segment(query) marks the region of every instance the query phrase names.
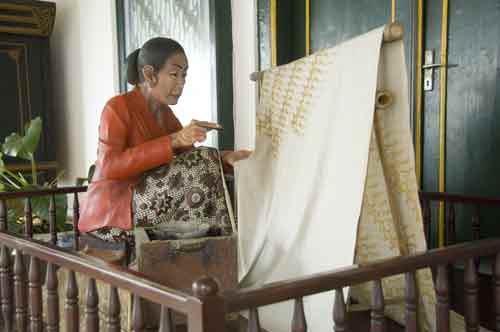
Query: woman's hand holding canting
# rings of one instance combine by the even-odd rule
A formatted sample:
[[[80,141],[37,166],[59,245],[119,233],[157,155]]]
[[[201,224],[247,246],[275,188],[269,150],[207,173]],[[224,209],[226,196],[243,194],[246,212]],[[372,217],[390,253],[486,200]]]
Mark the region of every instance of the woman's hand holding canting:
[[[197,121],[192,119],[191,123],[179,131],[170,135],[172,140],[172,148],[179,148],[192,146],[195,142],[203,142],[206,138],[206,134],[207,130],[197,125]]]

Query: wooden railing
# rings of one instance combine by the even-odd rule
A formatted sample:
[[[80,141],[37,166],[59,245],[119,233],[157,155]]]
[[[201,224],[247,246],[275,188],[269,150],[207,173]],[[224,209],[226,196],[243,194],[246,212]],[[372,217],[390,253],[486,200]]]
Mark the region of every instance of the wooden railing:
[[[63,250],[52,245],[21,237],[0,231],[0,304],[3,323],[3,331],[41,331],[45,324],[47,331],[59,331],[61,321],[59,316],[60,296],[64,296],[58,290],[58,268],[68,269],[66,289],[64,301],[65,311],[65,331],[79,331],[80,316],[85,318],[88,332],[99,331],[99,315],[98,308],[100,295],[96,286],[96,280],[109,285],[109,305],[107,309],[108,318],[106,324],[108,331],[120,331],[120,314],[121,306],[117,289],[127,290],[134,295],[132,321],[133,331],[143,331],[145,325],[143,309],[141,303],[143,299],[161,305],[161,316],[159,326],[159,332],[175,331],[172,319],[172,310],[187,315],[188,332],[223,331],[224,316],[220,297],[213,295],[217,293],[217,285],[212,279],[204,278],[194,283],[192,296],[152,282],[137,272],[90,259],[77,253]],[[85,315],[80,314],[78,295],[78,289],[83,286],[77,283],[77,274],[85,275],[89,280],[86,286]],[[46,280],[42,280],[41,266],[46,266]],[[42,298],[42,284],[47,294],[45,304]],[[46,305],[46,316],[43,320],[43,309]]]
[[[420,197],[422,208],[424,226],[424,230],[428,245],[430,242],[430,238],[432,222],[431,205],[432,202],[442,202],[446,203],[445,234],[444,246],[456,243],[456,211],[455,206],[458,204],[467,205],[471,205],[473,209],[472,217],[470,222],[472,235],[471,237],[473,241],[479,240],[481,228],[480,221],[480,215],[481,207],[488,206],[496,206],[500,207],[500,197],[489,197],[471,196],[455,194],[432,192],[420,192]]]
[[[140,304],[142,299],[161,305],[160,331],[173,331],[172,310],[186,315],[190,332],[225,331],[224,320],[225,313],[249,310],[249,332],[260,332],[259,307],[291,300],[296,301],[291,323],[293,332],[307,332],[307,322],[303,306],[303,298],[315,294],[336,290],[332,315],[336,331],[349,331],[347,310],[342,288],[371,281],[373,285],[373,295],[371,321],[371,331],[385,332],[384,301],[381,280],[392,275],[406,274],[406,331],[417,331],[417,309],[418,293],[415,274],[418,269],[433,268],[436,272],[436,322],[439,332],[449,332],[450,289],[447,268],[450,264],[461,261],[465,262],[465,311],[467,331],[477,331],[479,322],[478,315],[478,280],[476,259],[481,256],[495,256],[492,291],[495,295],[494,307],[497,331],[500,331],[500,240],[490,239],[451,246],[405,257],[399,257],[350,268],[311,275],[301,278],[268,284],[258,288],[219,293],[216,282],[209,277],[202,278],[193,285],[192,295],[169,289],[145,279],[140,273],[92,260],[77,253],[79,235],[77,229],[79,210],[78,193],[86,191],[86,187],[67,187],[40,191],[8,193],[0,193],[0,308],[3,320],[4,330],[9,331],[15,327],[19,331],[42,331],[42,309],[45,305],[48,313],[45,318],[48,331],[57,331],[61,320],[58,313],[59,301],[57,267],[69,270],[65,296],[65,324],[68,331],[78,331],[79,318],[83,316],[87,323],[88,331],[98,331],[98,311],[99,295],[95,285],[97,280],[109,284],[109,302],[107,328],[111,331],[118,331],[120,307],[117,289],[125,289],[134,294],[133,327],[135,331],[142,331],[144,327],[143,309]],[[59,194],[73,194],[73,221],[75,229],[74,251],[61,250],[53,245],[57,243],[55,198]],[[461,203],[480,205],[500,205],[500,199],[493,199],[434,193],[421,193],[426,230],[430,224],[430,201],[446,201],[448,205],[449,244],[453,242],[455,221],[454,204]],[[33,235],[31,197],[51,195],[51,205],[49,209],[50,244],[43,244],[31,239]],[[8,233],[6,200],[25,198],[25,223],[24,237]],[[88,275],[89,280],[84,311],[86,315],[81,315],[77,297],[78,291],[76,273]],[[44,286],[47,295],[46,302],[42,303],[42,284],[40,267],[44,264],[48,267]],[[479,206],[472,222],[475,239],[479,237]]]
[[[217,294],[219,285],[212,279],[207,277],[201,278],[192,285],[192,294],[186,294],[150,281],[142,273],[93,259],[79,253],[80,234],[78,230],[79,210],[79,194],[87,190],[87,186],[76,186],[17,192],[0,192],[0,297],[1,325],[2,331],[42,331],[42,326],[46,325],[46,331],[59,331],[60,324],[59,309],[59,297],[63,295],[58,291],[58,268],[68,269],[68,275],[65,296],[65,331],[78,331],[80,317],[85,317],[87,331],[99,331],[99,319],[98,310],[99,296],[96,285],[96,280],[109,284],[109,301],[107,327],[108,331],[120,331],[120,315],[121,307],[117,289],[125,289],[134,295],[132,321],[133,331],[143,331],[145,324],[141,300],[148,300],[161,306],[161,313],[159,323],[159,331],[175,332],[172,312],[176,312],[187,315],[187,332],[223,331],[224,317],[222,300]],[[56,212],[56,195],[73,195],[73,227],[74,237],[72,250],[65,250],[57,247]],[[50,196],[48,211],[50,243],[33,240],[32,198],[42,196]],[[24,231],[22,235],[8,233],[8,200],[24,198]],[[83,286],[77,283],[76,274],[82,274],[90,278],[87,287],[84,315],[81,315],[78,301],[78,289]],[[42,303],[42,285],[44,285],[47,296],[46,303]],[[41,266],[46,267],[46,279],[41,281]],[[42,316],[44,306],[48,309],[45,321]]]
[[[465,318],[467,332],[478,331],[479,318],[478,305],[478,282],[477,271],[474,259],[480,256],[495,256],[494,283],[491,288],[495,295],[495,306],[496,330],[500,332],[500,239],[487,239],[428,251],[424,253],[388,259],[364,265],[311,275],[296,279],[267,284],[257,288],[239,290],[223,294],[226,312],[234,312],[244,310],[249,310],[249,332],[258,332],[260,325],[258,307],[294,300],[295,304],[291,324],[293,332],[307,332],[307,323],[303,306],[303,298],[311,295],[336,290],[333,309],[333,319],[336,331],[350,331],[347,321],[348,314],[342,289],[349,286],[372,281],[373,285],[372,297],[371,332],[385,332],[384,301],[381,279],[395,275],[406,274],[406,290],[405,305],[406,315],[405,330],[411,332],[419,331],[417,324],[417,313],[418,291],[416,287],[416,271],[425,268],[437,268],[436,285],[437,300],[436,307],[436,324],[438,332],[449,332],[449,286],[446,266],[457,261],[464,261],[466,266],[465,279]]]
[[[57,242],[57,231],[56,227],[57,223],[56,216],[56,195],[64,195],[73,194],[73,227],[74,235],[73,248],[78,251],[79,241],[78,221],[79,219],[79,203],[78,194],[87,190],[87,186],[77,186],[73,187],[69,187],[53,188],[41,190],[9,192],[0,192],[0,231],[8,231],[8,214],[7,201],[14,199],[25,199],[24,216],[24,235],[29,238],[33,238],[33,227],[32,198],[46,196],[50,196],[48,211],[49,221],[50,242],[55,245]]]
[[[146,279],[140,273],[90,260],[73,252],[67,252],[51,245],[0,232],[0,304],[5,331],[13,331],[15,326],[18,331],[41,331],[43,323],[47,325],[47,331],[57,331],[60,323],[58,314],[59,302],[57,266],[69,270],[65,298],[65,326],[67,331],[78,331],[80,316],[85,318],[88,331],[98,331],[99,316],[97,308],[100,296],[95,286],[96,280],[109,284],[109,302],[107,327],[109,331],[118,331],[120,327],[118,288],[130,291],[135,296],[132,327],[136,331],[144,331],[144,321],[141,298],[160,304],[162,308],[159,331],[174,331],[172,320],[172,310],[183,313],[188,316],[188,331],[195,332],[225,331],[224,313],[250,310],[249,332],[260,331],[258,307],[295,299],[295,307],[291,323],[295,332],[307,332],[307,319],[304,313],[303,298],[315,294],[335,290],[333,317],[336,331],[349,331],[347,310],[342,288],[353,285],[373,281],[373,296],[371,322],[371,331],[385,332],[384,299],[381,284],[382,279],[393,275],[406,274],[406,331],[418,331],[416,306],[419,297],[415,282],[415,274],[418,269],[437,266],[436,290],[437,294],[436,315],[437,332],[449,332],[449,288],[446,269],[447,265],[461,260],[466,262],[465,285],[467,331],[478,331],[478,278],[474,258],[487,255],[495,255],[497,264],[494,273],[494,286],[497,332],[500,328],[500,239],[490,239],[447,247],[405,257],[393,258],[359,266],[312,275],[301,278],[268,284],[258,288],[240,290],[233,292],[218,293],[216,281],[205,277],[193,285],[193,296],[161,286]],[[84,315],[80,315],[77,297],[79,286],[76,281],[75,273],[84,274],[89,277]],[[44,286],[48,295],[46,301],[42,303],[41,261],[47,263],[47,272]],[[48,314],[43,322],[42,307],[47,306]],[[28,281],[28,292],[24,284]]]

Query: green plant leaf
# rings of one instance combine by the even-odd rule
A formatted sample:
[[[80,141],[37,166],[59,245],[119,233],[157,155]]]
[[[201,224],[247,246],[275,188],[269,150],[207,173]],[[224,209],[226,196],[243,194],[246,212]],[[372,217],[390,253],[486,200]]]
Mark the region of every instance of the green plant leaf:
[[[14,157],[22,158],[28,160],[32,160],[39,143],[42,127],[42,121],[40,117],[38,117],[30,121],[25,131],[25,135],[21,136],[17,133],[13,133],[5,138],[3,146],[3,152],[7,155]]]
[[[8,136],[5,139],[3,146],[3,151],[5,154],[9,156],[18,157],[29,160],[30,157],[24,149],[23,145],[23,141],[22,137],[18,134],[17,133],[13,133]]]
[[[3,160],[3,154],[4,153],[0,152],[0,173],[3,173],[4,172],[6,168]]]
[[[25,131],[25,135],[23,138],[23,142],[24,150],[28,153],[34,155],[39,143],[42,129],[42,121],[40,117],[36,117],[35,119],[31,120]]]

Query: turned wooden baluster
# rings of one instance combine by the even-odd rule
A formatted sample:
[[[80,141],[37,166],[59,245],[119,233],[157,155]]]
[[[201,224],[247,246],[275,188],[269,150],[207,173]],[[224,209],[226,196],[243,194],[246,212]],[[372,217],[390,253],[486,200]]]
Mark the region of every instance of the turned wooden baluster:
[[[418,323],[417,322],[417,300],[416,279],[415,272],[409,272],[405,274],[406,283],[405,296],[406,307],[405,310],[405,318],[406,332],[417,332]]]
[[[56,212],[56,207],[55,194],[50,195],[49,208],[49,230],[51,237],[50,236],[51,240],[50,242],[54,245],[58,244],[57,243],[57,241]]]
[[[20,251],[17,251],[14,261],[14,265],[13,269],[14,275],[14,291],[15,313],[15,317],[16,331],[21,332],[25,332],[27,327],[27,296],[25,284],[26,276],[26,272],[23,257]]]
[[[13,323],[12,318],[13,311],[12,288],[10,265],[10,258],[9,260],[10,253],[8,247],[2,246],[0,250],[0,277],[1,299],[1,307],[2,315],[4,326],[3,325],[4,330],[9,331],[13,330]]]
[[[162,305],[161,310],[160,323],[159,328],[159,332],[175,332],[176,329],[175,326],[172,313],[172,310]]]
[[[80,214],[79,207],[78,193],[74,193],[73,210],[73,226],[74,236],[73,243],[74,249],[78,251],[79,249],[79,238],[80,234],[78,228],[78,223]]]
[[[480,205],[475,205],[473,214],[472,219],[472,241],[476,241],[480,239]],[[474,261],[476,265],[477,269],[479,269],[480,259],[480,257],[475,257]]]
[[[249,315],[248,332],[260,332],[261,330],[260,322],[259,317],[258,309],[256,308],[251,308],[249,311]]]
[[[110,285],[109,298],[108,316],[108,320],[107,324],[108,332],[120,332],[121,328],[120,313],[121,308],[120,307],[120,303],[118,291],[116,287]]]
[[[449,303],[448,296],[449,292],[447,270],[446,266],[440,265],[437,269],[436,285],[435,286],[437,298],[436,307],[436,325],[437,331],[442,332],[449,332]]]
[[[57,269],[55,265],[51,263],[48,263],[47,268],[46,286],[47,294],[46,302],[47,308],[47,332],[55,332],[59,331],[59,324],[60,318],[59,305],[58,284]]]
[[[472,240],[475,241],[479,240],[480,238],[480,206],[478,205],[477,204],[474,208],[474,212],[472,218]]]
[[[98,306],[99,300],[97,288],[95,279],[89,278],[86,296],[86,306],[85,310],[86,320],[86,326],[87,332],[99,332],[99,321]]]
[[[41,278],[40,263],[36,257],[32,256],[30,260],[29,272],[28,279],[29,281],[28,286],[29,308],[29,312],[30,332],[42,332],[43,328],[42,311],[42,299]]]
[[[76,276],[74,271],[70,270],[68,273],[68,277],[66,291],[65,317],[66,321],[66,331],[79,331],[79,318],[78,295],[78,286],[76,280]]]
[[[425,199],[422,199],[422,207],[424,230],[425,238],[428,246],[430,246],[430,242],[431,218],[431,213],[430,204],[429,200]]]
[[[448,213],[446,223],[447,221],[446,234],[446,245],[450,245],[454,244],[456,240],[455,227],[455,220],[456,218],[455,207],[454,203],[450,202],[449,205]]]
[[[28,196],[25,201],[24,211],[25,223],[25,235],[28,239],[33,237],[33,223],[32,216],[33,218],[32,209],[31,200]]]
[[[142,302],[141,298],[137,295],[134,295],[133,311],[132,315],[133,319],[133,326],[134,332],[141,332],[144,330],[145,326],[142,307]]]
[[[336,332],[347,332],[348,330],[346,323],[346,306],[342,289],[335,289],[335,297],[333,310],[334,330]]]
[[[305,316],[303,304],[303,300],[302,298],[299,298],[295,299],[294,307],[294,311],[292,321],[292,326],[291,328],[292,332],[307,332],[307,322]]]
[[[466,332],[475,332],[479,331],[479,317],[478,284],[478,280],[476,268],[476,264],[472,258],[467,260],[466,265],[464,278],[465,292],[465,310]]]
[[[493,268],[494,278],[494,291],[493,289],[494,296],[495,306],[494,304],[495,314],[495,322],[496,332],[500,332],[500,253],[496,253],[495,260]]]
[[[7,205],[5,200],[0,200],[0,231],[6,231],[8,230],[7,223]]]
[[[381,280],[373,280],[372,300],[371,321],[371,327],[370,332],[385,332],[386,330],[385,326],[384,305],[384,299],[382,285]]]

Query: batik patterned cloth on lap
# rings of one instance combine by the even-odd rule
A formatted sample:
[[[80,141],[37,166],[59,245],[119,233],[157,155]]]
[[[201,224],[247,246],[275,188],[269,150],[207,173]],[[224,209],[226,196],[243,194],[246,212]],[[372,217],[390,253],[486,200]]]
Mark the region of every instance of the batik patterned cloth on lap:
[[[132,202],[133,219],[134,227],[151,227],[184,222],[209,224],[212,229],[223,235],[231,234],[232,230],[232,214],[231,205],[224,180],[220,156],[217,148],[199,147],[178,155],[168,164],[149,171],[144,174],[134,190]],[[118,229],[104,229],[93,233],[102,239],[112,241],[119,241],[125,237],[132,238],[133,231],[126,232]]]
[[[175,222],[193,222],[206,223],[219,228],[225,234],[229,234],[231,230],[230,212],[229,211],[218,149],[201,147],[179,155],[169,164],[147,172],[141,181],[135,188],[133,199],[133,219],[136,227],[144,227]]]

